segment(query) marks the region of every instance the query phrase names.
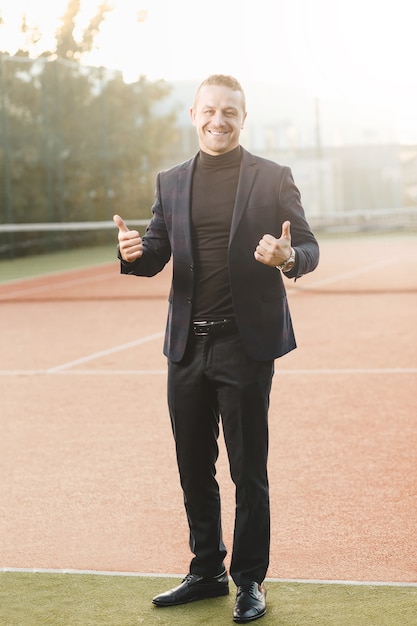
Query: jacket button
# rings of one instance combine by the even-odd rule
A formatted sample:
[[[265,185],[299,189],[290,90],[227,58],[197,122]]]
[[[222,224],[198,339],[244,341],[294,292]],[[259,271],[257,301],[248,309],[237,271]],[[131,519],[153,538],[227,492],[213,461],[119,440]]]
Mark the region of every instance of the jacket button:
[[[192,265],[190,265],[190,271],[194,272],[192,271],[194,271],[194,266]]]
[[[192,302],[192,298],[191,297],[187,297],[187,303],[191,304]]]

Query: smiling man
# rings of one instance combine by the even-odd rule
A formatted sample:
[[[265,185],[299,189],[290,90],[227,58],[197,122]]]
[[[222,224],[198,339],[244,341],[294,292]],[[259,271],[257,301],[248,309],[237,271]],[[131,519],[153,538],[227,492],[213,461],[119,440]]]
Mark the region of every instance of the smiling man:
[[[283,277],[296,278],[315,269],[319,258],[318,244],[306,220],[299,193],[289,168],[251,154],[240,145],[240,133],[247,115],[244,92],[238,81],[231,76],[213,75],[200,84],[190,114],[199,139],[199,152],[188,161],[158,174],[152,218],[143,237],[127,228],[119,215],[113,218],[119,229],[119,255],[122,273],[151,277],[161,271],[172,255],[173,273],[164,348],[168,361],[168,403],[181,485],[189,528],[192,557],[189,572],[180,585],[152,599],[157,607],[168,607],[201,599],[226,595],[229,591],[229,576],[225,567],[226,549],[222,536],[220,492],[216,477],[219,425],[221,419],[236,496],[235,525],[229,572],[237,588],[233,617],[236,623],[247,623],[266,614],[266,592],[264,581],[269,563],[270,535],[270,513],[267,468],[268,446],[268,408],[275,360],[296,347]],[[164,535],[161,539],[161,551],[166,539]]]
[[[243,127],[247,114],[243,91],[238,90],[226,89],[221,85],[211,84],[207,81],[199,87],[195,97],[194,105],[190,112],[192,123],[196,128],[199,141],[200,149],[206,153],[215,156],[228,152],[238,147],[240,136],[240,131]]]

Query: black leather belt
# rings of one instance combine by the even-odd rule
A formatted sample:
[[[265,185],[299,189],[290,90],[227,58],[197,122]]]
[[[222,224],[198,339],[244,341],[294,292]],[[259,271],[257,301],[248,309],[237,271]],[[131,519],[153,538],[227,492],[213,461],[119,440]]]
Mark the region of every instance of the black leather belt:
[[[208,336],[226,334],[235,330],[236,326],[234,319],[222,319],[224,320],[206,321],[193,321],[193,329],[194,335],[199,336]]]

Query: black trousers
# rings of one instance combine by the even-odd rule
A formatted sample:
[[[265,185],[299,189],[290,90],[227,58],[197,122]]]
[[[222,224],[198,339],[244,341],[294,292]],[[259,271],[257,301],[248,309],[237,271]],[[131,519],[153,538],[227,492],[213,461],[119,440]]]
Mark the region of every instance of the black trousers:
[[[268,446],[268,419],[269,399],[274,367],[274,361],[259,362],[249,359],[236,332],[222,336],[191,336],[184,359],[179,363],[168,362],[168,402],[176,448],[177,460],[190,532],[190,547],[194,555],[189,572],[205,576],[214,576],[222,571],[226,550],[222,536],[220,492],[216,477],[216,463],[218,455],[219,420],[221,416],[232,479],[236,488],[236,504],[233,548],[231,557],[230,574],[237,586],[256,580],[259,584],[264,580],[269,562],[270,536],[270,513],[267,468]]]

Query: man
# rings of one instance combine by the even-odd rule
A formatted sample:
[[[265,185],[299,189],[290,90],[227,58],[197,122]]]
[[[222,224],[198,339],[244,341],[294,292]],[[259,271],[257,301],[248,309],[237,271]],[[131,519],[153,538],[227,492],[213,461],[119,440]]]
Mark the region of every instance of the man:
[[[172,255],[173,271],[164,352],[168,359],[168,402],[181,484],[190,533],[190,548],[194,555],[189,572],[180,585],[154,598],[153,604],[164,607],[227,594],[229,578],[224,565],[226,550],[222,537],[219,487],[215,478],[218,450],[219,420],[221,416],[232,479],[236,488],[236,512],[230,575],[237,587],[233,618],[238,623],[253,621],[266,613],[266,591],[263,585],[269,563],[270,519],[267,467],[268,441],[268,407],[275,360],[296,347],[282,275],[295,279],[316,268],[319,256],[318,244],[308,225],[290,169],[250,154],[238,142],[246,117],[245,97],[241,86],[233,77],[214,74],[200,84],[190,114],[199,138],[199,153],[190,160],[158,174],[153,216],[143,238],[135,231],[129,231],[120,216],[113,217],[119,229],[119,255],[122,273],[149,277],[160,272]]]

